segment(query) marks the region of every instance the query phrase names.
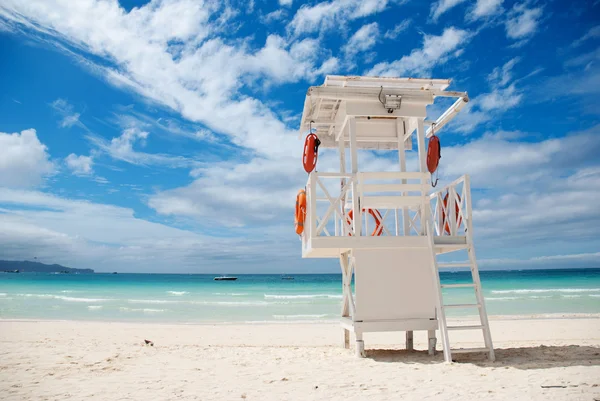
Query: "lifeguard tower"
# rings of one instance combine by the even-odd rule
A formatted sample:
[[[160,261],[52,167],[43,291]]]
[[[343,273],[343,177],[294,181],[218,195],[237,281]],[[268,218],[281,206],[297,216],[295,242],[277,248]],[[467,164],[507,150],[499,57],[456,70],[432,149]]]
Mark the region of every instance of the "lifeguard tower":
[[[321,158],[315,171],[310,172],[306,188],[306,215],[302,237],[302,258],[339,258],[343,277],[343,306],[341,316],[345,348],[350,346],[350,330],[355,334],[357,356],[365,356],[363,332],[405,331],[407,348],[412,349],[414,330],[428,331],[429,354],[435,354],[436,330],[440,330],[445,361],[451,362],[453,353],[484,352],[494,361],[494,352],[473,244],[473,231],[469,177],[465,175],[443,188],[432,188],[426,157],[426,140],[448,123],[468,101],[467,93],[445,91],[451,80],[439,79],[386,78],[344,76],[327,76],[323,85],[310,87],[305,98],[300,130],[302,137],[310,130],[318,136],[321,148],[337,149],[339,156],[339,172]],[[455,330],[480,330],[483,335],[481,348],[450,349],[450,332]],[[451,308],[471,309],[479,318],[479,324],[467,326],[447,326],[446,311]],[[465,284],[440,284],[440,269],[470,267],[472,282]],[[444,304],[442,290],[450,291],[454,288],[473,288],[475,302],[462,304]],[[438,97],[458,98],[435,122],[426,120],[426,109]],[[468,263],[438,263],[438,255],[463,250],[468,254]],[[359,166],[359,156],[370,158],[371,164],[384,171],[364,171]],[[417,163],[407,163],[407,154],[413,147],[413,135],[416,131]],[[377,150],[377,158],[358,150]],[[332,151],[324,150],[320,154],[326,158]],[[319,166],[329,171],[321,173]],[[351,284],[354,276],[354,295]],[[416,164],[410,170],[407,164]]]

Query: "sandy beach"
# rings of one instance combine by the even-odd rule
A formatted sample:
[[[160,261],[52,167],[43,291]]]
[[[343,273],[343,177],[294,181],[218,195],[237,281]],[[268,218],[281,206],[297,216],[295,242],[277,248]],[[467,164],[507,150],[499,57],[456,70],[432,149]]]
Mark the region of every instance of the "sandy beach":
[[[341,348],[341,330],[337,324],[261,324],[177,325],[54,321],[0,321],[0,398],[4,400],[60,400],[64,399],[135,400],[419,400],[427,399],[448,400],[463,398],[494,400],[600,400],[600,317],[561,317],[548,318],[491,318],[497,361],[491,364],[482,356],[458,355],[457,363],[445,364],[440,352],[434,357],[427,356],[424,331],[415,333],[415,352],[403,351],[403,333],[377,333],[365,336],[367,359],[356,358],[352,351]],[[457,347],[477,345],[477,336],[462,332],[453,339]],[[144,339],[153,340],[154,346],[144,345]]]

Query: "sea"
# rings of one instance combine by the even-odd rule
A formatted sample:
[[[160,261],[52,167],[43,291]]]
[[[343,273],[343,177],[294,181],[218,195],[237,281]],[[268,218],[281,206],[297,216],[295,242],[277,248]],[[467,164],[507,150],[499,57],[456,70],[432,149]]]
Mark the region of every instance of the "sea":
[[[333,321],[339,318],[342,303],[341,274],[305,274],[285,275],[294,279],[285,279],[280,275],[247,274],[239,275],[237,281],[213,281],[214,275],[192,274],[86,274],[0,273],[0,319],[69,320],[94,321],[159,322],[189,324],[208,323],[317,322]],[[488,315],[511,316],[595,314],[600,313],[600,269],[555,269],[541,270],[480,271]],[[445,303],[468,303],[474,300],[472,288],[444,289]],[[466,283],[470,281],[470,272],[442,272],[442,283]],[[453,315],[460,315],[462,311],[456,310]],[[462,315],[473,314],[465,310]]]

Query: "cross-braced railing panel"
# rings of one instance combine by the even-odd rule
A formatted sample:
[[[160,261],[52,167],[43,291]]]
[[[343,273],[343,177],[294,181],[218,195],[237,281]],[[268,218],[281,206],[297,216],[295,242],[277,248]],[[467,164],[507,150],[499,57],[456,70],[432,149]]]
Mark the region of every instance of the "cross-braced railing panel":
[[[393,236],[424,235],[422,216],[428,216],[427,174],[413,172],[350,173],[312,172],[307,183],[307,219],[304,238],[329,237],[336,236],[340,237],[355,236],[357,232],[361,236]]]
[[[469,177],[465,175],[453,182],[439,189],[430,195],[430,204],[435,235],[440,236],[460,236],[465,235],[468,225],[471,220],[470,209],[471,211],[471,197],[469,181]]]

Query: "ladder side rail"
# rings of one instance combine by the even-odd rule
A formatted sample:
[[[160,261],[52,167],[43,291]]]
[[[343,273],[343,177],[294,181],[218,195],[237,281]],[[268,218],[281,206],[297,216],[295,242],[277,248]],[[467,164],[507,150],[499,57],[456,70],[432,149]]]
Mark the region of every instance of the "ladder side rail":
[[[439,327],[442,339],[444,358],[446,362],[452,362],[451,352],[449,342],[446,317],[443,305],[442,290],[440,279],[436,253],[432,231],[432,224],[427,224],[425,228],[428,239],[429,246],[432,262],[430,265],[433,271],[434,283],[437,295],[436,298],[436,307],[438,315]]]
[[[471,264],[471,271],[473,279],[475,283],[475,289],[477,300],[480,305],[479,309],[480,321],[484,327],[483,332],[485,345],[488,350],[489,360],[494,362],[495,356],[487,312],[485,305],[475,252],[473,242],[472,206],[471,192],[470,187],[470,178],[467,174],[465,177],[465,195],[466,199],[465,203],[467,211],[467,220],[466,225],[467,231],[466,235],[467,237],[468,253]]]

